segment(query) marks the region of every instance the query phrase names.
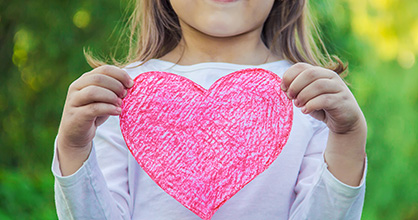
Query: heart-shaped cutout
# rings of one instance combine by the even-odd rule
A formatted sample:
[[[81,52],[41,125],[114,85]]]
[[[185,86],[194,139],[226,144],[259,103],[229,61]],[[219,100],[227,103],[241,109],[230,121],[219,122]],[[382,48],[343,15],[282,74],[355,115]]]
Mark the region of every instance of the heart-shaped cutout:
[[[148,175],[166,192],[190,210],[203,219],[210,219],[221,206],[247,184],[271,165],[281,152],[288,139],[292,125],[293,113],[293,104],[280,89],[281,78],[269,71],[262,69],[245,69],[227,75],[219,79],[207,90],[187,78],[174,74],[163,72],[144,72],[134,79],[135,83],[123,101],[120,122],[121,130],[128,147],[139,164]]]

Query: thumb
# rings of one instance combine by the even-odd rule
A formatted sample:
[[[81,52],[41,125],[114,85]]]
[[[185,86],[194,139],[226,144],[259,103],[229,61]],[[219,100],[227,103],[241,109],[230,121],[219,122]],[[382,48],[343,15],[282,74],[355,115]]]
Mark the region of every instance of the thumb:
[[[103,124],[109,117],[110,116],[99,116],[101,117],[97,117],[95,121],[95,126],[97,127]]]

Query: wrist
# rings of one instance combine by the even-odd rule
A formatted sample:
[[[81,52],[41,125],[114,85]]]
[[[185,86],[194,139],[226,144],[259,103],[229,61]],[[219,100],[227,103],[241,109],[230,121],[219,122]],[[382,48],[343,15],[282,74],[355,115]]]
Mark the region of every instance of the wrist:
[[[365,149],[367,137],[367,125],[364,117],[361,117],[354,126],[350,130],[345,133],[340,133],[334,132],[330,130],[328,139],[328,143],[326,151],[327,155],[328,154],[340,155],[346,157],[350,157],[353,159],[364,160],[365,154]]]
[[[87,145],[83,147],[73,147],[68,145],[64,142],[60,141],[58,138],[57,143],[57,155],[59,163],[62,176],[67,176],[72,174],[76,172],[83,164],[88,158],[90,154],[92,148],[92,144],[91,142]]]
[[[73,147],[64,143],[57,141],[57,146],[58,154],[59,156],[64,155],[66,156],[64,157],[74,158],[78,158],[83,155],[87,155],[88,156],[90,152],[92,147],[92,143],[90,143],[87,145],[83,147]]]

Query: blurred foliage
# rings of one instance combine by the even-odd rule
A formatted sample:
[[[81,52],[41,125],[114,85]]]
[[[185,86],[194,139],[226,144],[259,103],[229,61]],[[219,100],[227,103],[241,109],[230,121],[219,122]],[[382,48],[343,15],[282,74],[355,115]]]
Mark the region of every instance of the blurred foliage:
[[[368,142],[367,146],[368,162],[368,169],[366,199],[362,219],[418,219],[418,174],[415,170],[418,166],[418,143],[417,139],[418,131],[418,66],[415,61],[418,50],[418,16],[418,1],[370,0],[339,0],[337,1],[317,1],[313,4],[320,27],[323,31],[326,45],[330,48],[331,53],[339,55],[349,62],[350,74],[347,80],[368,121]]]
[[[104,54],[109,54],[118,42],[120,27],[127,21],[122,18],[127,2],[123,1],[70,1],[66,0],[60,1],[43,0],[39,1],[10,1],[0,0],[0,194],[0,219],[56,219],[53,197],[53,178],[50,172],[54,139],[56,134],[68,85],[79,76],[90,69],[83,57],[83,48],[89,47]],[[417,140],[418,128],[418,66],[415,61],[418,50],[418,2],[413,0],[396,1],[392,0],[347,0],[323,1],[311,1],[314,15],[321,30],[324,41],[331,53],[338,55],[350,64],[350,74],[347,80],[366,116],[369,127],[367,152],[369,165],[366,197],[363,219],[418,219],[418,174],[415,170],[418,165],[418,145]]]

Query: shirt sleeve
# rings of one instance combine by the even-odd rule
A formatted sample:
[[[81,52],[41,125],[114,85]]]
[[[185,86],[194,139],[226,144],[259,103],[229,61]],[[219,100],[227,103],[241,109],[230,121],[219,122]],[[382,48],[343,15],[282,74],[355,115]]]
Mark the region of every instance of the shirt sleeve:
[[[115,131],[115,126],[119,127],[117,118],[111,117],[96,131],[96,136],[93,141],[93,148],[88,158],[79,170],[72,175],[63,177],[60,171],[58,158],[55,151],[52,167],[52,171],[55,177],[55,200],[57,212],[59,219],[130,219],[130,215],[128,203],[129,199],[127,170],[128,166],[127,156],[128,150],[123,147],[124,143]]]
[[[330,219],[334,220],[338,219],[349,220],[356,220],[361,218],[362,209],[364,200],[365,190],[365,179],[367,168],[367,159],[366,161],[361,182],[359,186],[353,187],[345,184],[340,181],[329,171],[325,162],[323,153],[326,146],[329,131],[327,127],[323,124],[317,131],[312,138],[310,142],[304,157],[298,179],[295,189],[296,197],[290,211],[290,220],[297,220],[305,219],[314,220],[325,220]]]

